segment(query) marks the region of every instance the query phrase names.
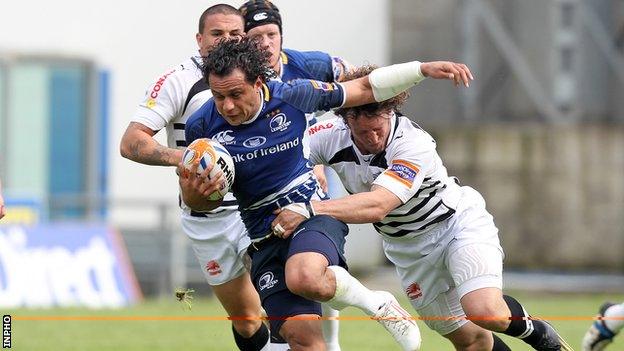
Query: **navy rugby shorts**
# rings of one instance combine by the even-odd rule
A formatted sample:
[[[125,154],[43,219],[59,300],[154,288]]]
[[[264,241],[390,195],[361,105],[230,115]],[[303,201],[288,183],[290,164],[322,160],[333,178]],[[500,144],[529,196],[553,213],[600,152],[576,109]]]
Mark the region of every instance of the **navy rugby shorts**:
[[[348,226],[332,217],[324,215],[319,215],[302,222],[290,237],[286,239],[273,237],[257,245],[250,245],[248,251],[252,259],[251,276],[254,285],[260,296],[263,307],[267,313],[271,327],[271,331],[274,336],[279,335],[279,330],[287,317],[305,314],[322,314],[320,303],[306,299],[290,292],[287,288],[285,278],[285,266],[287,259],[298,253],[309,252],[320,253],[326,257],[330,265],[338,265],[347,269],[344,253],[345,238],[348,233]]]

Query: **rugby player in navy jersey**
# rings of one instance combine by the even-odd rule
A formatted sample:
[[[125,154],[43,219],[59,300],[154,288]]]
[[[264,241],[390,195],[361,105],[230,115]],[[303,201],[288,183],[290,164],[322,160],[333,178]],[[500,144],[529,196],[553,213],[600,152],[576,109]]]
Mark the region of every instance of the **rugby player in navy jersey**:
[[[276,78],[285,82],[303,78],[331,82],[340,81],[352,67],[347,61],[340,57],[333,56],[327,53],[318,51],[305,51],[305,52],[282,48],[283,42],[282,19],[279,9],[272,2],[265,0],[248,0],[239,9],[245,21],[245,31],[247,36],[258,41],[262,47],[271,53],[269,64],[276,74]],[[339,330],[338,312],[323,303],[322,307],[323,319],[323,333],[327,346],[328,351],[341,351],[338,340]],[[320,165],[314,167],[314,173],[321,187],[324,191],[328,190],[326,177],[324,173],[324,166]],[[317,122],[316,116],[326,111],[319,111],[319,113],[308,114],[308,119],[310,126]],[[277,342],[281,342],[277,336],[273,335]]]
[[[420,346],[420,333],[415,323],[390,293],[370,291],[347,272],[343,251],[347,225],[328,216],[310,216],[286,241],[280,237],[285,233],[280,225],[271,226],[276,208],[287,208],[307,214],[306,204],[317,197],[319,189],[306,156],[302,141],[307,128],[306,113],[338,107],[369,103],[384,100],[406,90],[426,77],[448,79],[467,85],[472,76],[465,65],[449,62],[413,62],[381,68],[366,77],[341,84],[307,80],[298,80],[290,84],[271,80],[266,60],[270,54],[259,47],[255,41],[245,39],[224,41],[213,49],[205,59],[204,74],[214,96],[188,120],[185,131],[187,144],[202,137],[211,138],[226,131],[232,138],[223,145],[234,158],[236,174],[232,189],[239,202],[239,209],[252,243],[248,251],[252,259],[251,276],[269,318],[272,332],[283,336],[293,350],[325,350],[321,329],[319,300],[338,310],[348,306],[357,307],[380,322],[392,335],[404,350],[418,350]],[[180,165],[180,183],[184,202],[194,209],[204,211],[219,207],[220,201],[208,201],[208,196],[224,182],[223,174],[208,179],[210,167],[200,174],[188,172]]]
[[[211,91],[203,79],[201,68],[202,58],[220,38],[241,38],[244,34],[244,19],[237,9],[227,4],[215,4],[204,11],[200,16],[196,36],[198,50],[191,56],[162,75],[148,87],[142,101],[137,108],[120,142],[120,152],[123,157],[146,165],[177,166],[181,159],[185,146],[184,127],[188,118],[211,97]],[[238,349],[245,351],[265,351],[269,349],[269,331],[260,319],[261,309],[259,297],[250,280],[244,264],[244,255],[249,242],[245,227],[239,215],[235,198],[229,193],[221,207],[210,212],[193,211],[181,202],[181,227],[188,237],[194,254],[207,281],[229,316],[245,316],[249,318],[232,318],[232,330]],[[167,134],[167,145],[161,145],[154,137],[163,128]]]

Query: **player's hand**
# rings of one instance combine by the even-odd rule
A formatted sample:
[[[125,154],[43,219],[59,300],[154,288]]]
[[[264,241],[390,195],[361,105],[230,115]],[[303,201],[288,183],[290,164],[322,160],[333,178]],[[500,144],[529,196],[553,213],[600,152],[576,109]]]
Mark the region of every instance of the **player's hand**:
[[[219,190],[221,186],[225,181],[224,174],[220,171],[211,178],[209,175],[214,165],[210,165],[202,172],[197,174],[198,164],[193,164],[190,170],[186,169],[183,165],[179,164],[177,170],[179,174],[179,182],[184,202],[190,207],[196,210],[211,210],[219,206],[222,201],[212,201],[208,200],[208,196],[214,192]]]
[[[470,80],[474,80],[474,78],[468,67],[464,64],[447,61],[435,61],[433,62],[425,62],[421,64],[420,69],[424,76],[436,79],[446,79],[453,80],[456,87],[463,83],[465,87],[469,87]]]
[[[300,214],[290,210],[286,209],[278,209],[272,212],[278,216],[273,220],[271,226],[275,235],[283,239],[288,238],[302,222],[306,220],[307,218]]]
[[[315,165],[313,169],[315,175],[319,184],[319,185],[323,191],[323,192],[327,193],[328,192],[328,188],[327,177],[325,176],[324,167],[323,165]]]

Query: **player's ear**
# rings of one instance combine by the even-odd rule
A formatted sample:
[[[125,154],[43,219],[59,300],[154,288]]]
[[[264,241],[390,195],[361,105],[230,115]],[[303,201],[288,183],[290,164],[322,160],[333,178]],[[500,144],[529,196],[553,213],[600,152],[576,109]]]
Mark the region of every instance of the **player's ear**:
[[[254,89],[256,90],[260,90],[263,84],[263,79],[262,81],[261,77],[257,77],[257,78],[254,84]]]

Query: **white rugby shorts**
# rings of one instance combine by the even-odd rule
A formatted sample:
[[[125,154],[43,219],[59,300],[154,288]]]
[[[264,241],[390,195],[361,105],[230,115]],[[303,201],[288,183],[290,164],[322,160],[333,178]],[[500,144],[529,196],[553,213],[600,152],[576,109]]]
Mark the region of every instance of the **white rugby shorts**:
[[[220,285],[228,282],[240,276],[245,272],[244,259],[250,240],[237,210],[220,212],[219,216],[203,217],[194,217],[186,212],[182,214],[181,222],[183,230],[191,240],[191,246],[203,273],[209,285]]]
[[[385,253],[389,260],[395,264],[396,270],[401,280],[402,286],[412,305],[427,325],[442,335],[446,335],[467,323],[460,301],[465,294],[482,288],[491,287],[502,289],[502,263],[504,256],[498,237],[498,230],[493,221],[493,217],[486,211],[484,198],[474,189],[465,186],[461,188],[462,196],[454,215],[427,232],[416,236],[407,235],[399,238],[384,237],[383,245]]]

